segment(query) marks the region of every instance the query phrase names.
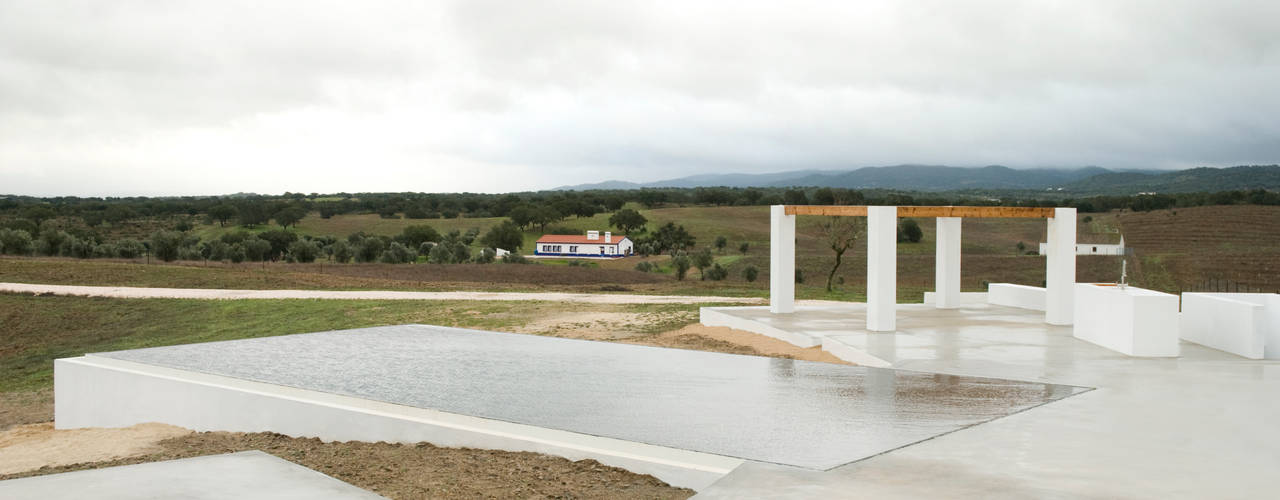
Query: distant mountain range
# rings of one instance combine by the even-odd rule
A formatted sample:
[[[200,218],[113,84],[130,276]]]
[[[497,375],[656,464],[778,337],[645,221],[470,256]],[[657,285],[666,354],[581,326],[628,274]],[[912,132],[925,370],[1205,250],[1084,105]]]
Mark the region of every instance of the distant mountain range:
[[[977,168],[924,165],[898,165],[882,167],[868,167],[842,171],[820,170],[802,170],[765,174],[705,174],[647,183],[615,181],[559,187],[554,190],[600,190],[654,188],[739,187],[832,187],[859,189],[889,189],[923,191],[982,190],[1047,190],[1084,194],[1133,194],[1143,192],[1184,192],[1257,189],[1280,189],[1280,166],[1243,166],[1224,168],[1205,167],[1171,171],[1112,170],[1096,167],[1069,169],[1014,169],[1002,166],[990,166]]]

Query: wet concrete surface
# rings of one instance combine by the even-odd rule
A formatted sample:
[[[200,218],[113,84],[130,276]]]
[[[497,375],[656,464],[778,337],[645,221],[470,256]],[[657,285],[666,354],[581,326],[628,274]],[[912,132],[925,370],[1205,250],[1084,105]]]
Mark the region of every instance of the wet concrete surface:
[[[810,469],[825,470],[1087,391],[1075,386],[875,368],[418,325],[404,325],[103,353],[106,357],[588,434]]]
[[[851,304],[800,310],[782,322],[844,342],[907,370],[1044,381],[1097,388],[1083,394],[823,472],[754,462],[743,465],[708,489],[701,490],[696,498],[963,498],[968,499],[1019,498],[1267,498],[1275,496],[1275,472],[1280,465],[1280,361],[1253,360],[1183,342],[1181,358],[1131,358],[1073,337],[1071,327],[1044,325],[1042,312],[979,303],[945,311],[919,304],[899,305],[897,333],[873,333],[860,330],[866,306]]]

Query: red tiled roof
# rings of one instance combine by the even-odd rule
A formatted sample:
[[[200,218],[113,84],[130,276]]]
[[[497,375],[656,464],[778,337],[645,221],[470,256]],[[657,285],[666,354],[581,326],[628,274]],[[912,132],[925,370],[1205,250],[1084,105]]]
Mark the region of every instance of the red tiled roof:
[[[612,235],[612,241],[607,243],[602,233],[598,239],[590,240],[584,235],[560,235],[549,234],[541,236],[536,243],[585,244],[616,244],[623,240],[627,236],[623,235]]]

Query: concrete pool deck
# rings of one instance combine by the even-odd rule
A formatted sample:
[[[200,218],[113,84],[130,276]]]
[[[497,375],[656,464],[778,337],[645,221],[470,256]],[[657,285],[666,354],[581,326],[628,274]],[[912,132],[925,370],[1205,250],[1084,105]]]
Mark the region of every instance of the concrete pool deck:
[[[405,325],[110,352],[56,362],[56,423],[59,428],[129,425],[154,420],[197,430],[268,431],[333,440],[390,440],[511,449],[537,442],[559,446],[534,450],[576,458],[593,458],[689,487],[704,487],[746,461],[824,470],[1079,394],[1088,388],[980,377],[962,377],[920,372],[419,325]]]
[[[790,317],[770,318],[772,325],[819,338],[824,348],[834,343],[898,368],[928,372],[1040,381],[1097,388],[1086,393],[826,471],[812,471],[749,462],[699,494],[698,498],[812,498],[816,497],[929,498],[1053,497],[1058,498],[1252,498],[1272,496],[1275,486],[1274,473],[1280,466],[1280,362],[1250,360],[1183,341],[1179,358],[1132,358],[1074,338],[1070,327],[1044,325],[1042,312],[975,303],[955,309],[937,309],[927,305],[899,305],[898,332],[872,333],[861,330],[864,306],[850,304],[798,309]],[[760,318],[757,308],[744,308],[740,319]]]
[[[95,499],[108,500],[157,500],[164,499],[219,500],[232,498],[242,500],[376,500],[384,497],[307,468],[259,451],[246,451],[235,453],[78,471],[0,481],[0,498],[18,499],[67,500]]]

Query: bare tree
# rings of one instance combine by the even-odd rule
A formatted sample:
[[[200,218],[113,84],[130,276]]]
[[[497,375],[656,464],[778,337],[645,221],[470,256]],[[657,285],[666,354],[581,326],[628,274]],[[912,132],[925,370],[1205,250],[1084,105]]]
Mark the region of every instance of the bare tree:
[[[820,226],[827,242],[835,255],[834,263],[826,282],[826,291],[831,293],[834,277],[841,264],[843,254],[850,248],[865,234],[866,226],[866,220],[862,217],[831,217]]]

